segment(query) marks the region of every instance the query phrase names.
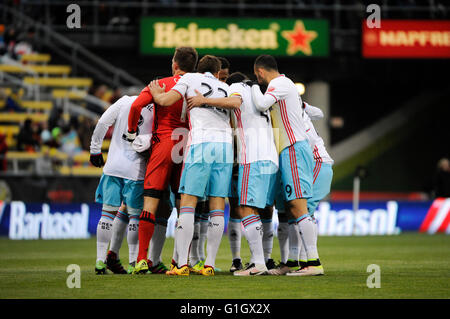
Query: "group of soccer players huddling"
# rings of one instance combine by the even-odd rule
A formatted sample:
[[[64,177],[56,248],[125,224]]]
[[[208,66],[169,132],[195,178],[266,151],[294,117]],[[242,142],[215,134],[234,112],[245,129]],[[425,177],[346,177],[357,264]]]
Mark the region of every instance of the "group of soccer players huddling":
[[[311,121],[323,118],[323,111],[303,102],[293,81],[279,73],[276,61],[271,55],[260,55],[254,62],[255,82],[239,71],[229,74],[229,62],[223,58],[207,55],[198,60],[197,51],[191,47],[178,47],[172,59],[172,76],[154,80],[136,96],[124,96],[106,110],[97,123],[91,142],[91,164],[104,169],[96,193],[96,202],[102,203],[102,214],[97,227],[97,259],[95,268],[96,274],[104,274],[106,269],[119,274],[136,274],[153,273],[187,277],[191,272],[211,277],[216,273],[215,261],[225,227],[225,201],[227,197],[230,208],[228,231],[232,258],[231,272],[236,276],[270,275],[308,276],[324,274],[317,250],[317,223],[314,217],[314,212],[318,204],[330,191],[333,163]],[[175,230],[174,248],[170,269],[162,263],[161,254],[166,237],[167,223],[174,206],[178,214]],[[272,258],[273,234],[272,214],[275,207],[278,211],[279,225],[276,233],[280,244],[281,260],[277,266]],[[129,265],[126,271],[119,260],[119,250],[126,234],[129,250]],[[106,164],[100,148],[106,133],[113,124],[114,128]],[[242,233],[247,240],[251,254],[251,260],[244,266],[240,254]],[[263,95],[260,86],[266,88]]]

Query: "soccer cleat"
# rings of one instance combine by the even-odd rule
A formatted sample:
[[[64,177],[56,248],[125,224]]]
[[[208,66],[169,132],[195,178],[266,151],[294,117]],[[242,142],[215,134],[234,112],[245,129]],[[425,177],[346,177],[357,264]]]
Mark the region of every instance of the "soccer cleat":
[[[170,267],[169,271],[170,269],[170,271],[174,269],[174,268],[178,268],[177,263],[176,264],[175,260],[172,259]]]
[[[96,263],[95,268],[95,272],[97,275],[106,274],[106,266],[104,262],[100,260],[99,259]]]
[[[127,272],[128,274],[132,274],[135,268],[135,264],[137,263],[133,262],[129,264],[128,267]]]
[[[116,253],[109,251],[107,255],[106,262],[106,267],[115,274],[127,274],[127,272],[123,267],[120,261],[120,259],[118,259]]]
[[[268,272],[267,266],[264,264],[250,264],[246,269],[239,271],[234,272],[233,275],[236,276],[251,276],[266,275]]]
[[[201,271],[204,267],[204,262],[205,261],[201,260],[197,262],[194,266],[190,268],[190,272],[191,271],[197,274],[200,274]]]
[[[205,266],[201,269],[200,273],[201,275],[206,276],[214,276],[215,274],[215,269],[213,267],[209,266]]]
[[[149,269],[149,273],[156,274],[165,274],[165,273],[170,270],[165,266],[163,262],[161,262],[154,266],[150,266]]]
[[[171,265],[170,270],[168,270],[165,274],[169,276],[171,275],[175,275],[175,271],[178,269],[176,265],[172,264]]]
[[[276,268],[276,266],[274,260],[270,258],[266,263],[266,266],[268,270]]]
[[[324,271],[323,266],[319,265],[321,266],[309,266],[305,268],[285,274],[288,276],[313,276],[324,275]]]
[[[145,274],[147,273],[149,269],[148,265],[147,260],[143,259],[137,263],[133,272],[133,274]]]
[[[243,265],[242,264],[241,259],[237,258],[233,260],[232,263],[230,270],[231,273],[232,271],[232,273],[236,271],[242,270],[243,269]]]
[[[180,268],[177,268],[175,265],[173,269],[166,272],[166,275],[184,276],[189,276],[190,273],[189,268],[187,265]]]
[[[296,271],[300,269],[300,265],[298,260],[288,259],[286,263],[286,267],[287,266],[289,267],[291,271]]]
[[[291,268],[286,265],[286,264],[281,262],[277,267],[272,269],[268,270],[268,274],[271,275],[285,275],[290,272],[291,272]]]

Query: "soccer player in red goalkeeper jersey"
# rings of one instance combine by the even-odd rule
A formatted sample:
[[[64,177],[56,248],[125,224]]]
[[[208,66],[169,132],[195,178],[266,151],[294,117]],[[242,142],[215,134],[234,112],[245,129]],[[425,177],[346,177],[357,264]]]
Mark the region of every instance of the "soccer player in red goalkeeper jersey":
[[[139,250],[134,273],[146,273],[149,269],[147,258],[149,246],[155,227],[155,214],[157,215],[158,207],[163,195],[167,191],[169,184],[177,199],[179,199],[178,191],[182,167],[182,161],[175,163],[172,158],[172,148],[183,140],[183,136],[173,139],[172,134],[176,128],[188,128],[188,122],[182,120],[183,100],[179,100],[171,106],[166,107],[156,104],[155,108],[151,153],[147,166],[144,182],[144,204],[139,223]],[[175,51],[172,61],[172,76],[158,80],[161,86],[165,85],[166,91],[170,90],[177,82],[184,73],[194,72],[198,59],[198,55],[195,49],[191,47],[179,47]],[[127,139],[131,142],[137,135],[138,122],[143,107],[153,102],[153,98],[148,87],[145,87],[133,104],[129,113]]]

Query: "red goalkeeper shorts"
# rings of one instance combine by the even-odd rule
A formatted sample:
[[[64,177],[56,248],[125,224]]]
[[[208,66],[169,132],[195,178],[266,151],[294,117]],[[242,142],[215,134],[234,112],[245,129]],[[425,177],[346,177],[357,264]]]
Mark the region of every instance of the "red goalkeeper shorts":
[[[180,140],[172,140],[170,135],[168,136],[159,136],[152,139],[151,153],[147,165],[144,183],[144,196],[148,196],[152,197],[161,198],[163,192],[167,191],[169,184],[173,193],[177,194],[179,186],[182,168],[182,158],[179,152],[174,152],[179,156],[172,158],[172,150],[175,146],[181,152],[183,148],[179,146]]]

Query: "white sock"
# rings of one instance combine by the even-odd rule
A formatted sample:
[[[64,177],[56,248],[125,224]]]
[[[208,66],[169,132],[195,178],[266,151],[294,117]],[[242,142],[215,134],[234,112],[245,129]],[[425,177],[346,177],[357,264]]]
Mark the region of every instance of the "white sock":
[[[130,215],[129,218],[127,240],[129,251],[129,263],[135,262],[137,261],[138,249],[139,248],[138,244],[139,236],[138,237],[139,231],[139,214],[135,215]]]
[[[199,260],[199,249],[200,223],[196,215],[195,219],[193,236],[190,249],[189,256],[189,262],[190,266],[194,266]]]
[[[102,214],[100,219],[98,223],[96,236],[97,238],[97,257],[96,261],[101,261],[106,262],[106,257],[108,246],[110,242],[112,234],[113,222],[115,217],[116,211],[109,212],[102,210]]]
[[[235,259],[241,259],[240,253],[242,232],[242,228],[241,219],[231,219],[230,217],[228,225],[228,234],[230,245],[231,252],[233,261]]]
[[[162,218],[158,217],[159,218],[155,218],[155,226],[153,235],[151,239],[150,245],[149,258],[154,266],[158,265],[161,261],[161,255],[162,251],[166,238],[167,224],[168,220],[166,218]]]
[[[176,242],[178,258],[177,262],[179,267],[187,265],[188,261],[189,248],[192,240],[194,228],[194,207],[184,206],[180,208],[180,213],[178,221],[178,225],[176,230],[177,234],[177,244]]]
[[[282,263],[286,263],[288,258],[289,252],[289,244],[288,237],[289,239],[288,232],[288,223],[286,222],[280,222],[278,226],[277,233],[280,249],[281,261]]]
[[[199,237],[198,250],[199,258],[204,261],[205,261],[206,257],[205,249],[205,245],[207,238],[207,234],[209,221],[209,217],[208,214],[202,214],[200,218],[200,228]]]
[[[263,228],[263,239],[262,239],[264,254],[265,262],[267,262],[271,257],[271,255],[273,247],[273,226],[272,219],[264,219],[262,220],[261,220]]]
[[[225,221],[224,218],[224,210],[213,210],[209,212],[210,221],[208,225],[207,236],[206,255],[205,266],[210,266],[214,268],[216,256],[219,248],[224,230]]]
[[[298,233],[299,243],[299,262],[301,262],[306,263],[308,258],[307,257],[306,248],[301,236],[300,237],[300,233]]]
[[[175,262],[178,266],[178,262],[177,245],[177,233],[178,221],[178,217],[175,223],[174,241],[174,245],[172,259],[172,263]]]
[[[301,240],[298,228],[298,226],[295,222],[295,220],[289,220],[288,225],[289,250],[289,255],[288,259],[292,260],[297,261],[299,260],[300,240]]]
[[[119,210],[117,213],[113,222],[112,234],[110,246],[110,250],[116,253],[118,260],[119,258],[119,252],[122,245],[123,240],[125,236],[126,231],[129,220],[128,214],[123,212]]]
[[[315,219],[307,215],[308,216],[302,216],[295,221],[298,223],[299,232],[306,250],[307,259],[308,261],[313,260],[317,260],[319,257],[317,249],[317,239],[316,235],[317,229],[315,225]]]
[[[253,214],[248,216],[247,216],[242,219],[242,223],[244,227],[244,235],[248,242],[252,257],[251,258],[250,263],[261,264],[265,264],[263,247],[262,240],[263,235],[262,224],[260,220],[259,216]]]

